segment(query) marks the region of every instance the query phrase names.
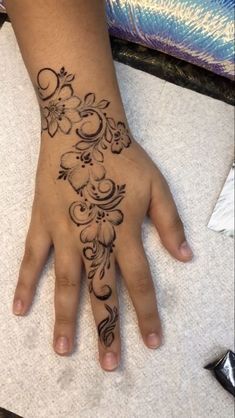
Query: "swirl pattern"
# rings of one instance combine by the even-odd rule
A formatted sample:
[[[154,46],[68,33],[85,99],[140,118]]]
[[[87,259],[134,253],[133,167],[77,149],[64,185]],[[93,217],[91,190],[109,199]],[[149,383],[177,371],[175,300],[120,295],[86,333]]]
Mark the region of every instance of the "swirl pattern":
[[[122,121],[117,122],[111,117],[107,115],[106,110],[111,102],[104,99],[97,102],[95,93],[89,93],[82,99],[75,95],[72,83],[75,77],[62,67],[58,73],[52,69],[46,68],[39,71],[37,79],[38,84],[37,89],[41,102],[42,128],[53,138],[58,131],[67,135],[72,132],[74,127],[78,140],[72,149],[61,156],[58,180],[68,181],[76,194],[77,198],[69,207],[69,217],[80,230],[80,241],[83,246],[83,257],[89,264],[88,278],[89,282],[89,291],[100,301],[107,301],[113,293],[110,285],[104,282],[107,278],[107,272],[110,268],[111,262],[111,255],[115,247],[115,242],[117,235],[116,228],[123,222],[124,216],[119,206],[125,196],[126,184],[117,185],[115,181],[107,176],[106,169],[103,164],[104,160],[104,152],[108,149],[115,154],[120,154],[123,149],[130,147],[131,141],[128,130]],[[117,308],[105,304],[105,308],[108,312],[108,316],[98,325],[99,338],[105,346],[110,346],[114,339],[114,331],[118,316]]]

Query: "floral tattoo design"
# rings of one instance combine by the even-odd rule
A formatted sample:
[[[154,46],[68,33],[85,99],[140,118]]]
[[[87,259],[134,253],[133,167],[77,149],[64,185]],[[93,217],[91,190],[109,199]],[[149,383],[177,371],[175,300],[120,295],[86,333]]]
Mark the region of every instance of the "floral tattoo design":
[[[113,118],[107,115],[106,110],[111,102],[106,100],[96,101],[95,93],[89,93],[83,98],[76,96],[72,85],[75,76],[66,72],[64,66],[57,72],[49,68],[44,68],[39,71],[37,78],[37,90],[40,101],[40,106],[42,121],[42,130],[46,130],[52,139],[59,132],[66,135],[75,134],[78,139],[72,150],[62,154],[58,179],[68,181],[76,194],[76,198],[69,208],[69,214],[72,221],[80,228],[80,240],[83,245],[83,256],[89,263],[88,279],[89,283],[89,292],[94,294],[96,298],[102,301],[107,301],[112,293],[111,287],[106,283],[97,290],[97,283],[105,279],[105,273],[110,269],[110,260],[115,244],[117,227],[123,222],[124,216],[119,206],[125,195],[125,184],[118,185],[112,179],[107,177],[107,173],[103,164],[105,151],[109,149],[113,154],[120,154],[123,149],[129,147],[131,143],[130,135],[124,123],[120,121],[116,122]],[[108,314],[98,325],[98,334],[101,341],[105,346],[110,346],[114,339],[114,331],[118,318],[118,311],[116,306],[112,307],[105,302],[104,306]]]

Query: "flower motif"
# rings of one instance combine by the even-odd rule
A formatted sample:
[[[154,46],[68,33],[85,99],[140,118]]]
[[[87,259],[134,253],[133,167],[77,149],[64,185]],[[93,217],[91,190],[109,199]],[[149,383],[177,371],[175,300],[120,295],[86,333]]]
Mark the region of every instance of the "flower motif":
[[[111,211],[98,211],[95,217],[91,223],[82,231],[80,236],[81,240],[84,244],[98,240],[99,243],[108,248],[114,241],[116,237],[114,226],[121,224],[123,220],[123,213],[119,210],[113,210]]]
[[[81,120],[78,109],[82,101],[76,96],[73,95],[73,88],[68,84],[62,87],[59,91],[57,98],[50,100],[48,105],[44,107],[41,107],[42,123],[42,130],[48,130],[49,135],[52,137],[56,134],[58,130],[67,135],[71,130],[72,124],[77,122]]]
[[[61,159],[61,168],[67,171],[67,177],[72,186],[77,192],[81,189],[88,184],[91,179],[98,181],[103,179],[105,175],[105,170],[103,166],[97,163],[93,162],[89,151],[84,153],[74,152],[68,152],[64,154]]]
[[[113,136],[113,141],[111,147],[112,152],[115,153],[120,154],[120,152],[124,149],[122,148],[127,148],[130,146],[131,142],[129,135],[129,133],[123,122],[118,122],[117,125],[117,129]]]

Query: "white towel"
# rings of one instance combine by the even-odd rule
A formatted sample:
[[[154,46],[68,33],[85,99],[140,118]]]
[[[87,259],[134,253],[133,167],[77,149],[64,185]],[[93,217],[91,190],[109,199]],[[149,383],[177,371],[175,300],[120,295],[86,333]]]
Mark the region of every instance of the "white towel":
[[[119,82],[129,122],[135,137],[149,153],[168,179],[186,227],[189,240],[195,253],[194,261],[186,265],[172,259],[160,243],[154,227],[147,221],[143,228],[143,237],[157,291],[165,338],[165,344],[157,351],[147,349],[141,340],[133,308],[123,284],[120,290],[122,339],[123,343],[122,364],[118,371],[111,373],[102,371],[97,360],[97,337],[90,306],[87,289],[84,281],[80,300],[76,351],[72,356],[61,358],[52,350],[54,273],[51,259],[43,274],[31,312],[24,318],[17,318],[11,314],[11,305],[30,215],[40,137],[39,113],[34,92],[25,68],[10,24],[6,23],[0,32],[0,185],[0,234],[1,240],[0,265],[0,406],[27,418],[183,418],[212,418],[233,417],[233,399],[203,366],[233,345],[233,269],[232,262],[233,244],[232,239],[209,230],[207,224],[233,159],[233,108],[226,104],[171,84],[122,64],[116,64]]]

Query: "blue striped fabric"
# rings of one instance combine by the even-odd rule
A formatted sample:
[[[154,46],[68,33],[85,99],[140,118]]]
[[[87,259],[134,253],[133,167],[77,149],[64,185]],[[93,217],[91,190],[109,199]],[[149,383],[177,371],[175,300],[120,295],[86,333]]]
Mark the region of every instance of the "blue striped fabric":
[[[176,57],[208,69],[214,72],[233,79],[234,69],[234,24],[233,20],[234,16],[234,0],[106,0],[106,6],[109,29],[112,35],[159,50]]]

